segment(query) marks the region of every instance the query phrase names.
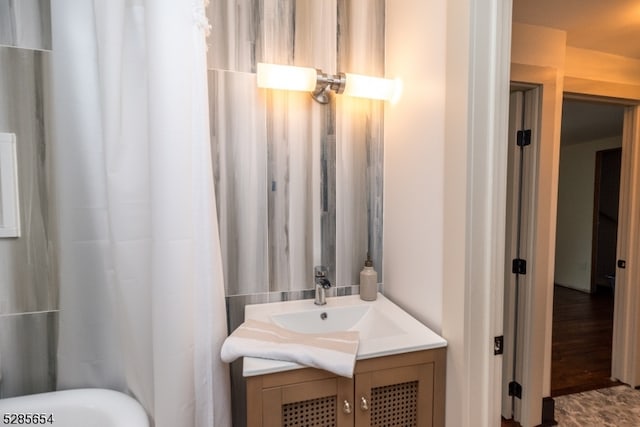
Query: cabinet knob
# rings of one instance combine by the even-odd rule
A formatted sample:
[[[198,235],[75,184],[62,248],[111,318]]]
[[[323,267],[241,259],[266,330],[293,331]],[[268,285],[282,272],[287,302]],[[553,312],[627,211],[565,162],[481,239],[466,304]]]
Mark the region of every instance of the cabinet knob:
[[[364,396],[362,397],[361,398],[360,407],[362,411],[366,411],[369,409],[367,400]]]
[[[343,412],[346,414],[351,414],[352,412],[352,408],[350,403],[346,400],[344,400],[343,407]]]

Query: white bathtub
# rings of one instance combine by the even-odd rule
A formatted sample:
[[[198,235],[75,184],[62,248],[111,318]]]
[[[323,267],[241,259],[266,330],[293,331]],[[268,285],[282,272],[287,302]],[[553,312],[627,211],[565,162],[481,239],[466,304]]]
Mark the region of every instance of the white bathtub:
[[[149,427],[148,417],[140,404],[134,399],[123,393],[104,389],[74,389],[69,390],[0,399],[0,426],[8,425],[23,425],[27,424],[26,414],[32,414],[30,424],[59,427]]]

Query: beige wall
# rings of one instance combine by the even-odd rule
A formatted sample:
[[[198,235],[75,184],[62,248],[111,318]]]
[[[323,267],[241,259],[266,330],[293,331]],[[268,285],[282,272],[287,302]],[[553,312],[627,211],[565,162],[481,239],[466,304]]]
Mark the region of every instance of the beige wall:
[[[587,79],[597,81],[604,81],[627,84],[632,84],[636,85],[640,84],[640,60],[584,49],[568,46],[566,52],[565,73],[566,77]]]
[[[493,427],[499,423],[499,413],[493,405],[499,394],[491,380],[494,367],[501,359],[494,357],[491,337],[501,333],[491,329],[493,321],[485,312],[501,319],[501,310],[487,308],[490,285],[498,281],[485,273],[493,267],[486,262],[493,235],[485,205],[473,210],[477,214],[479,226],[467,229],[470,202],[467,189],[472,161],[482,169],[496,164],[492,143],[504,137],[495,135],[495,116],[502,116],[496,97],[507,99],[507,73],[509,36],[503,37],[505,31],[510,31],[511,3],[497,0],[476,8],[473,0],[396,0],[386,2],[385,48],[387,76],[402,77],[405,91],[398,105],[385,105],[384,260],[385,294],[435,331],[441,332],[447,340],[447,396],[446,425],[453,427]],[[490,179],[488,169],[485,182],[477,182],[474,203],[480,205],[497,196],[489,187],[500,178]],[[490,161],[469,160],[470,147],[477,147],[476,155]],[[499,75],[491,82],[497,64],[502,64]],[[503,42],[492,49],[492,36]],[[475,263],[475,268],[467,263],[473,251]],[[506,105],[504,105],[504,135],[506,139]],[[495,82],[500,82],[500,93],[496,94]],[[485,169],[475,174],[481,176]]]
[[[402,97],[396,105],[385,105],[384,150],[385,154],[384,181],[383,281],[386,295],[436,332],[441,332],[442,319],[443,267],[443,207],[445,95],[446,74],[445,70],[446,38],[446,2],[442,0],[430,3],[414,0],[397,0],[386,4],[386,76],[402,78],[404,85]],[[408,28],[413,37],[407,38]]]
[[[524,24],[513,22],[512,31],[511,64],[518,64],[532,65],[540,67],[549,67],[563,70],[564,68],[566,53],[566,32],[559,30]]]
[[[591,292],[591,270],[594,186],[596,151],[614,148],[621,146],[621,137],[615,137],[567,145],[561,147],[559,178],[555,272],[555,283],[587,292]]]

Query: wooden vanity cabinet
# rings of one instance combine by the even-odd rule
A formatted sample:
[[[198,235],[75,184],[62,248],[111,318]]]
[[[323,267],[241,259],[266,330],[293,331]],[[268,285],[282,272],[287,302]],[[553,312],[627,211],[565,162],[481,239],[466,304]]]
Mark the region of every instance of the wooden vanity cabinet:
[[[247,377],[247,423],[248,427],[319,426],[355,426],[359,427],[390,426],[443,427],[445,402],[445,348],[441,348],[357,361],[353,379],[336,376],[325,371],[309,368],[251,377]]]

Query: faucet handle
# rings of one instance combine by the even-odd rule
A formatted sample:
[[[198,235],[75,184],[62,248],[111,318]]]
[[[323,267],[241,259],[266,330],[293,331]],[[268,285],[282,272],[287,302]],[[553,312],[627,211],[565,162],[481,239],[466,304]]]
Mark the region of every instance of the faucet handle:
[[[317,278],[323,278],[327,276],[327,269],[325,266],[319,265],[321,266],[315,266],[314,269],[314,277]]]

